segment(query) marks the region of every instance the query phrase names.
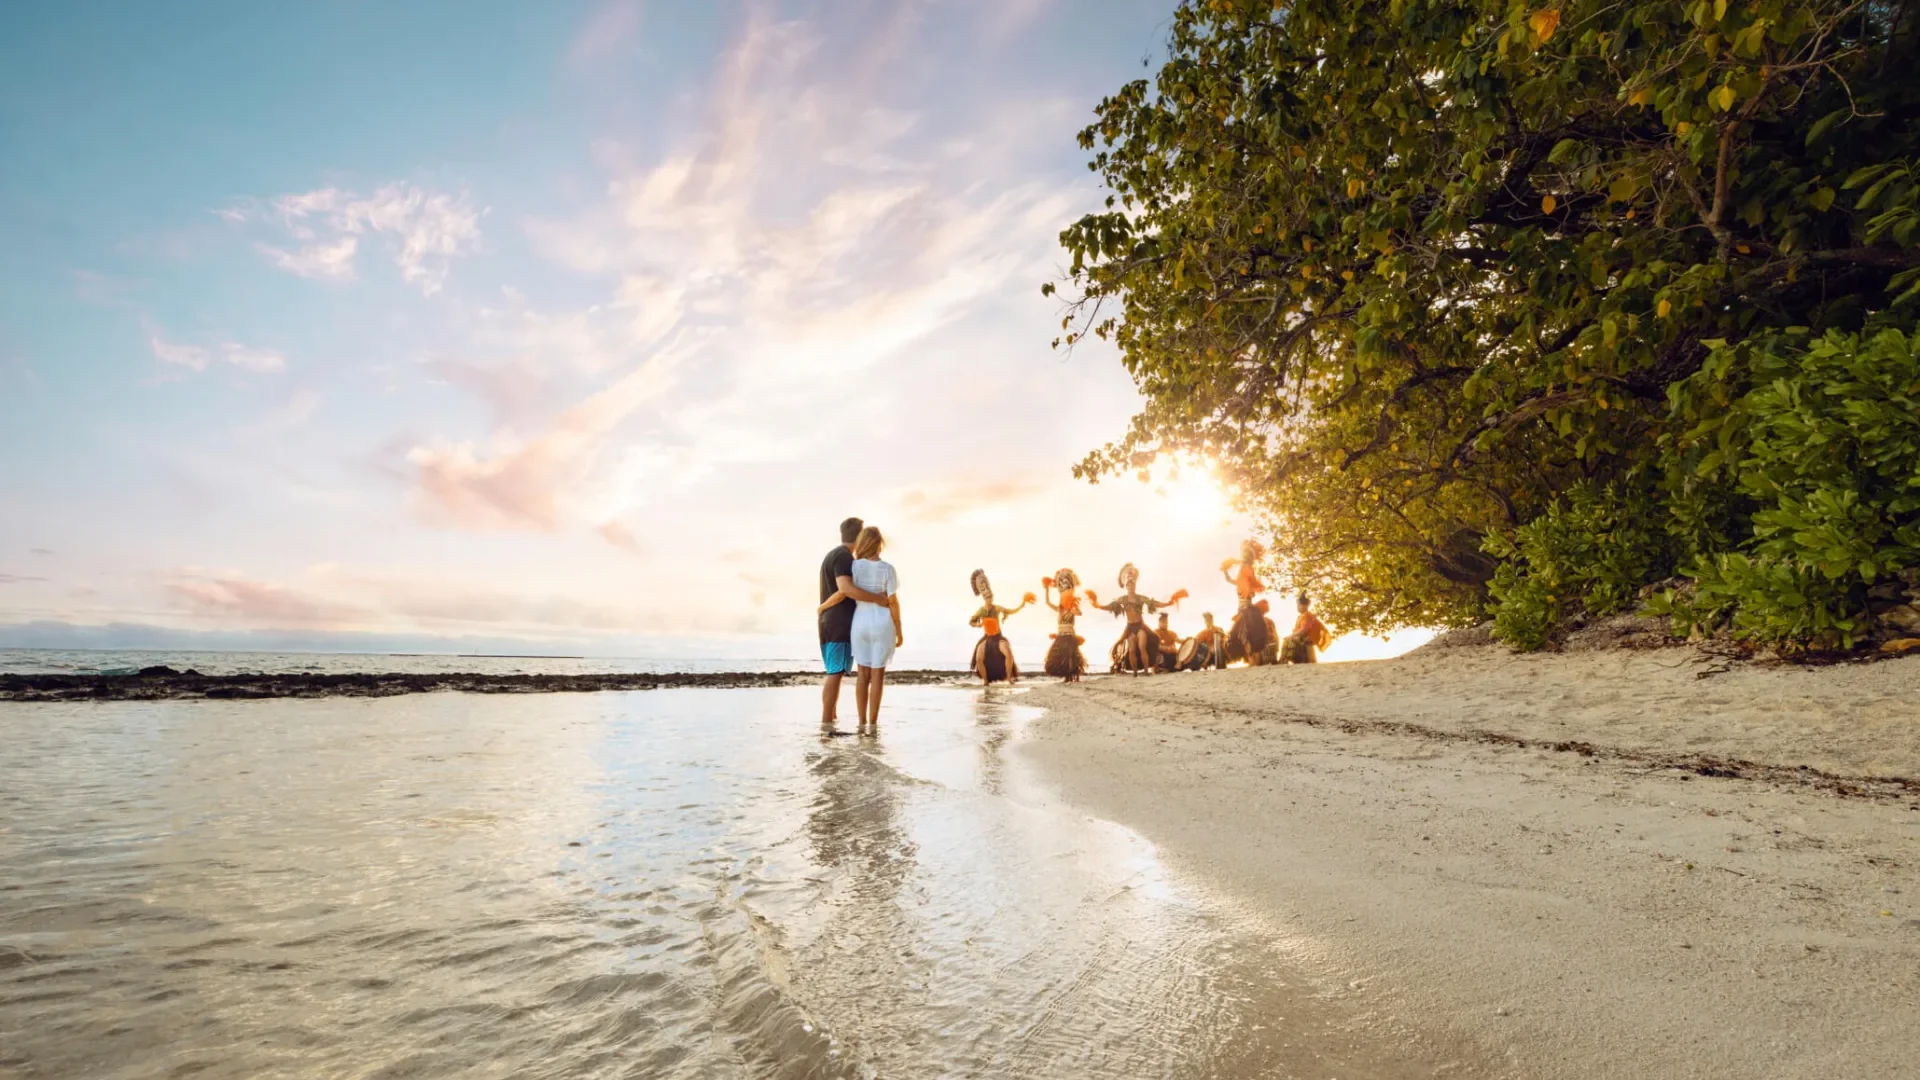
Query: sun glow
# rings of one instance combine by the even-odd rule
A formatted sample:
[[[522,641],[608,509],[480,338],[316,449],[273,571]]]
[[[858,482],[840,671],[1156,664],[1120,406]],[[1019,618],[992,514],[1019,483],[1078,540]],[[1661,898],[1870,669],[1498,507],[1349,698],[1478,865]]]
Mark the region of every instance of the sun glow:
[[[1192,534],[1214,531],[1231,526],[1237,515],[1232,499],[1211,469],[1190,465],[1154,485],[1154,490],[1165,502],[1168,513],[1168,524],[1179,533]]]

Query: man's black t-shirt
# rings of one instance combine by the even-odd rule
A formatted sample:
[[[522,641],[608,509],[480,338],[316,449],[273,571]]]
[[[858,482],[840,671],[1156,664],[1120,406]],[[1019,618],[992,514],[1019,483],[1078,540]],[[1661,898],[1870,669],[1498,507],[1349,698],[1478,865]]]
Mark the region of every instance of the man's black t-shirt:
[[[847,643],[851,641],[851,627],[856,604],[850,600],[845,600],[820,613],[818,620],[820,643],[825,644],[838,642]],[[839,576],[851,576],[853,559],[851,551],[843,544],[832,549],[823,560],[820,573],[820,600],[823,602],[837,591]]]

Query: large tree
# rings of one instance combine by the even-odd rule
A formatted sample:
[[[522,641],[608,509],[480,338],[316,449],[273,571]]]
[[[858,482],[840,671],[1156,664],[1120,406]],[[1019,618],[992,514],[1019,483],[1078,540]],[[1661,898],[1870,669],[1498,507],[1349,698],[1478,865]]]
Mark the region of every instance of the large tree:
[[[1744,370],[1725,366],[1710,386],[1700,376],[1713,350],[1791,326],[1856,331],[1899,320],[1914,287],[1919,96],[1908,4],[1839,0],[1573,2],[1543,7],[1464,0],[1194,0],[1175,12],[1165,65],[1103,101],[1081,140],[1111,192],[1106,208],[1066,229],[1071,280],[1045,288],[1068,302],[1061,345],[1091,334],[1114,340],[1147,402],[1127,433],[1077,467],[1088,478],[1160,468],[1167,455],[1208,457],[1270,522],[1285,567],[1349,627],[1462,623],[1487,612],[1487,590],[1518,531],[1576,494],[1602,504],[1598,526],[1658,534],[1623,572],[1647,578],[1751,536],[1737,477],[1673,467],[1692,447],[1700,403],[1744,392]]]

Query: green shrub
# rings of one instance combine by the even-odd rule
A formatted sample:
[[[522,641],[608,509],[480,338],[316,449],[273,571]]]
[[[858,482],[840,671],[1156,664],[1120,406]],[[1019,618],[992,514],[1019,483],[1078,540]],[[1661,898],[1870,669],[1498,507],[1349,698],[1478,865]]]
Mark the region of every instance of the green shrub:
[[[1709,488],[1717,485],[1750,507],[1750,534],[1718,551],[1699,551],[1685,572],[1698,583],[1693,599],[1673,605],[1676,619],[1702,628],[1730,620],[1736,636],[1766,644],[1822,649],[1852,647],[1871,627],[1865,604],[1867,586],[1905,567],[1920,565],[1920,341],[1889,328],[1873,334],[1830,332],[1818,338],[1794,330],[1734,345],[1716,344],[1701,372],[1673,389],[1674,417],[1689,425],[1671,447],[1673,459],[1690,463],[1692,475]]]
[[[1803,562],[1730,553],[1700,561],[1691,567],[1695,585],[1694,598],[1686,611],[1690,621],[1706,629],[1730,616],[1735,638],[1785,646],[1791,650],[1849,648],[1865,633],[1870,621],[1853,597],[1847,581],[1828,577]]]
[[[1569,615],[1607,616],[1628,608],[1641,584],[1668,575],[1672,570],[1674,545],[1659,521],[1655,506],[1646,492],[1620,484],[1597,488],[1582,484],[1551,504],[1545,513],[1515,530],[1511,538],[1495,534],[1484,548],[1501,562],[1489,589],[1493,601],[1494,635],[1521,650],[1534,650],[1548,644]]]

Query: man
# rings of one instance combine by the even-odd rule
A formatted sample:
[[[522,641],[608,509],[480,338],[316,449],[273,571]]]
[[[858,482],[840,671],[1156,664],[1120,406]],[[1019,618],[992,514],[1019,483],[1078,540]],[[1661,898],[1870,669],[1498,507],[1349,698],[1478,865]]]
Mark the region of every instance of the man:
[[[1160,613],[1156,633],[1161,648],[1160,669],[1164,671],[1172,671],[1177,669],[1180,640],[1176,632],[1170,630],[1168,613]]]
[[[842,599],[818,613],[818,627],[824,671],[822,731],[834,731],[837,719],[837,706],[842,678],[852,667],[852,624],[857,602],[885,604],[888,598],[863,591],[852,582],[853,544],[864,526],[862,519],[853,516],[840,524],[841,543],[825,555],[820,572],[820,602],[824,603],[838,592]]]
[[[1227,665],[1226,633],[1216,626],[1214,614],[1209,612],[1203,614],[1204,627],[1195,635],[1196,639],[1208,647],[1209,658],[1203,666],[1209,666],[1219,669],[1225,669]]]
[[[1299,615],[1292,634],[1285,639],[1280,650],[1280,661],[1290,663],[1316,663],[1318,651],[1326,648],[1331,642],[1331,633],[1311,610],[1311,599],[1304,593],[1298,597],[1297,604]]]

